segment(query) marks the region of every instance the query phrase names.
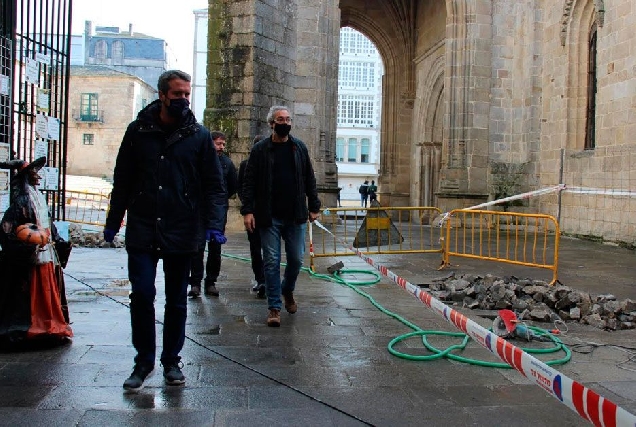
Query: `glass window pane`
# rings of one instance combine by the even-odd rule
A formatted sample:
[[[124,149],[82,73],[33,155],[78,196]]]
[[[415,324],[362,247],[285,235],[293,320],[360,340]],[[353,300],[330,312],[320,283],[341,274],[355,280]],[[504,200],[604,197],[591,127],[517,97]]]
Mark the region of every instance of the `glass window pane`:
[[[354,138],[350,138],[348,142],[348,149],[347,158],[348,162],[357,162],[357,148],[358,140]]]

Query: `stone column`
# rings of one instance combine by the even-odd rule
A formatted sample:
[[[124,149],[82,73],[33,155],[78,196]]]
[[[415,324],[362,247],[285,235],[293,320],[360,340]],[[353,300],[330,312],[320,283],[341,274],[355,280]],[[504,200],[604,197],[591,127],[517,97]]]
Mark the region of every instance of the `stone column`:
[[[488,136],[489,100],[491,81],[491,35],[492,31],[491,0],[454,0],[448,2],[445,86],[447,90],[447,102],[445,126],[448,130],[445,134],[444,141],[442,165],[438,198],[441,210],[449,210],[455,208],[465,207],[485,201],[488,196],[488,161],[489,149]]]
[[[338,179],[335,158],[339,48],[340,10],[333,0],[312,0],[310,1],[299,1],[297,22],[298,30],[296,37],[297,50],[296,67],[296,96],[293,108],[295,120],[292,132],[306,143],[312,156],[320,197],[324,206],[337,206]]]

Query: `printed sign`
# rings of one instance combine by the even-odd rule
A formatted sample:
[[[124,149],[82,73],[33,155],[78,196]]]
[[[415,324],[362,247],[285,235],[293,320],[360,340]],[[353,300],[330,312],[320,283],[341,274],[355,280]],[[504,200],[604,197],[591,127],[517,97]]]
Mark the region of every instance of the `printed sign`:
[[[38,62],[30,58],[26,58],[25,63],[25,82],[33,84],[39,84],[39,67]]]
[[[50,89],[46,89],[38,88],[37,101],[37,107],[40,111],[44,113],[48,113],[49,111],[50,95]]]
[[[34,150],[34,159],[37,159],[44,156],[48,158],[48,142],[46,141],[41,140],[37,140],[35,141]]]
[[[55,167],[43,167],[39,172],[39,174],[42,178],[41,182],[39,187],[44,190],[58,190],[59,169]]]
[[[5,75],[0,75],[0,95],[4,95],[7,96],[11,93],[9,93],[10,81],[10,77]]]
[[[48,138],[54,140],[59,140],[60,138],[60,122],[58,118],[54,117],[48,116]]]
[[[10,156],[10,147],[8,143],[0,143],[0,162],[4,162],[9,160]]]

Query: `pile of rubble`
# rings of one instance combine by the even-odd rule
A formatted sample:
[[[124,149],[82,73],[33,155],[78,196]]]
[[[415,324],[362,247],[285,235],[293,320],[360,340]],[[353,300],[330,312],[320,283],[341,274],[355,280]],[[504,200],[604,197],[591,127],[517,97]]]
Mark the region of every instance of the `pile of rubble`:
[[[95,248],[109,248],[113,247],[117,248],[124,247],[124,239],[119,235],[115,235],[115,240],[111,243],[104,241],[103,232],[94,232],[83,230],[80,224],[74,223],[69,223],[69,229],[70,241],[73,246]]]
[[[559,319],[566,321],[577,321],[607,330],[630,329],[636,328],[636,302],[629,299],[618,301],[612,294],[594,295],[561,285],[550,286],[546,281],[526,279],[520,279],[513,277],[500,278],[490,275],[483,276],[465,274],[458,277],[452,275],[445,278],[434,280],[429,284],[421,286],[436,298],[447,303],[473,309],[492,310],[509,309],[515,311],[520,319],[540,321],[544,322]]]

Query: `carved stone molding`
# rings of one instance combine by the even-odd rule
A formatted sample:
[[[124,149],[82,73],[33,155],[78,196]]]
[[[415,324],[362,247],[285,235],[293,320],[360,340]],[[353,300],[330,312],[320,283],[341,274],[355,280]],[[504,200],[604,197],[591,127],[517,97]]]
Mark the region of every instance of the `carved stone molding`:
[[[567,39],[567,35],[570,22],[571,19],[575,1],[578,0],[566,0],[564,4],[563,13],[561,20],[561,26],[560,37],[561,45],[565,46]],[[595,17],[595,21],[598,28],[602,28],[604,24],[604,15],[605,13],[604,0],[594,0]],[[593,1],[591,0],[582,0],[585,1]]]

